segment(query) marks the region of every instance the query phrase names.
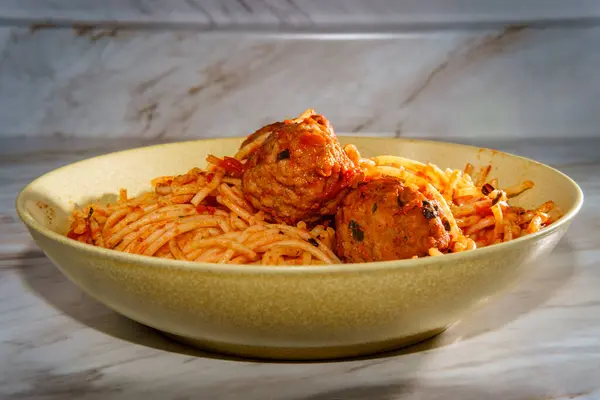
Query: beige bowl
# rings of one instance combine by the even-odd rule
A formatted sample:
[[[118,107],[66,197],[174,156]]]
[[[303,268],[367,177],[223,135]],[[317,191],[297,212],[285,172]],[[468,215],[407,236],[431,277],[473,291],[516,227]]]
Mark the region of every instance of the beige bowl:
[[[149,181],[156,176],[182,173],[195,166],[204,166],[207,154],[232,155],[240,144],[240,139],[207,140],[161,145],[114,153],[79,162],[53,171],[37,179],[26,187],[17,199],[17,210],[36,242],[65,275],[95,298],[127,317],[165,332],[183,341],[220,352],[261,358],[306,359],[339,358],[383,351],[417,342],[441,332],[481,301],[506,288],[519,277],[534,260],[550,252],[564,234],[583,202],[583,195],[576,183],[558,171],[537,162],[495,151],[460,145],[425,141],[344,137],[341,142],[354,142],[365,156],[385,154],[399,155],[452,168],[463,168],[467,161],[477,165],[493,164],[492,175],[505,187],[530,178],[537,186],[517,199],[519,205],[532,207],[552,198],[563,211],[565,217],[541,232],[505,243],[473,251],[432,258],[363,264],[303,267],[236,266],[193,263],[133,255],[82,244],[64,237],[68,216],[75,206],[103,196],[113,196],[122,187],[128,188],[130,194],[149,189]]]

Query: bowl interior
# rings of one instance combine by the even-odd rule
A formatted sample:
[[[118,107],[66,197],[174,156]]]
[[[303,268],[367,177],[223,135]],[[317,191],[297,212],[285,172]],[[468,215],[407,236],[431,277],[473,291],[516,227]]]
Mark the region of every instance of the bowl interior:
[[[233,138],[174,143],[119,152],[93,158],[63,167],[42,176],[27,186],[19,197],[17,207],[25,220],[31,219],[43,227],[58,233],[64,233],[68,228],[68,218],[74,208],[100,198],[107,202],[115,200],[120,188],[126,188],[130,197],[150,189],[150,180],[159,176],[181,174],[194,167],[204,167],[206,156],[213,153],[218,156],[233,155],[242,140]],[[493,165],[489,178],[497,178],[501,187],[508,187],[526,180],[534,180],[536,187],[513,200],[512,204],[532,208],[548,200],[554,200],[563,213],[575,211],[581,203],[582,198],[580,190],[574,182],[560,172],[534,161],[500,152],[463,145],[403,139],[379,139],[341,136],[342,143],[355,143],[363,156],[388,155],[397,155],[425,162],[435,163],[441,168],[463,168],[468,161],[477,168],[489,164]]]

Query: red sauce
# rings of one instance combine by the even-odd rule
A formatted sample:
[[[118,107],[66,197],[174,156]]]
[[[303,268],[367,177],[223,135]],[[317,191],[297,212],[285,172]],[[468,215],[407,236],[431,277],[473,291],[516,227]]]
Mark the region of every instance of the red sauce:
[[[341,191],[352,184],[358,173],[354,170],[346,170],[341,174],[340,179],[337,180],[332,184],[324,188],[323,198],[329,198],[334,197]]]
[[[406,215],[413,209],[417,207],[422,207],[422,201],[418,199],[415,199],[407,203],[402,207],[400,209],[396,214],[401,214]]]
[[[196,211],[201,214],[206,212],[207,213],[211,215],[214,215],[216,210],[215,207],[203,205],[201,204],[196,207]]]
[[[219,204],[216,200],[216,197],[212,196],[208,196],[204,199],[203,203],[208,206],[210,206],[216,209],[216,208],[220,206],[220,202]]]
[[[484,202],[487,204],[479,205],[476,203],[474,206],[477,214],[482,217],[493,214],[492,210],[491,212],[490,204],[488,202]]]
[[[245,170],[245,165],[243,164],[238,160],[232,157],[225,156],[224,159],[223,164],[223,168],[233,176],[236,177],[241,177]]]
[[[366,248],[367,247],[363,244],[361,244],[358,249],[363,259],[368,260],[370,257],[370,255]]]
[[[327,142],[326,138],[320,135],[309,133],[304,133],[300,138],[300,144],[307,146],[317,146],[325,144]]]
[[[225,156],[222,160],[212,155],[207,156],[207,161],[216,166],[223,169],[232,176],[237,178],[241,177],[245,170],[245,164],[243,164],[238,160],[232,157]],[[208,178],[207,176],[207,181],[210,182]]]

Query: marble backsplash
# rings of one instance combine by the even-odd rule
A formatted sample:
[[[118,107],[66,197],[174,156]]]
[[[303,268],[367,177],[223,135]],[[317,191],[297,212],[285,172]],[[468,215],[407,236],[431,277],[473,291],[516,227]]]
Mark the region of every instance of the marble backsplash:
[[[330,118],[337,131],[424,137],[558,137],[563,136],[592,137],[600,135],[600,78],[600,25],[529,27],[517,24],[503,29],[426,31],[363,35],[327,34],[253,34],[210,32],[188,29],[95,28],[85,25],[58,27],[41,25],[0,27],[0,138],[19,136],[102,137],[205,137],[245,135],[265,123],[298,114],[310,106]]]
[[[600,3],[595,0],[415,0],[230,0],[3,0],[0,3],[0,20],[11,21],[36,21],[43,20],[61,23],[75,21],[93,23],[112,21],[127,24],[185,26],[220,29],[246,27],[304,28],[308,30],[355,27],[379,29],[386,28],[461,26],[526,23],[538,25],[552,23],[578,23],[600,18]]]

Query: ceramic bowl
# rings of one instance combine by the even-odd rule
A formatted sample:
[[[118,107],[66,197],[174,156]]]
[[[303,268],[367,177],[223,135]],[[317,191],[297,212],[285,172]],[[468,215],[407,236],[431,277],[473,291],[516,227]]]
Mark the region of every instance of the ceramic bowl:
[[[232,155],[242,139],[203,140],[153,146],[114,153],[78,162],[45,174],[28,185],[17,198],[17,210],[37,244],[65,275],[96,299],[125,316],[169,334],[181,341],[210,350],[244,356],[275,359],[323,359],[356,356],[388,350],[421,341],[442,331],[482,301],[510,286],[538,259],[551,251],[566,231],[583,202],[582,192],[575,182],[555,169],[527,159],[496,151],[461,145],[415,140],[342,137],[341,142],[356,144],[364,156],[392,154],[438,164],[442,168],[463,168],[468,161],[476,166],[492,164],[491,177],[498,177],[501,186],[510,186],[526,179],[534,180],[536,187],[514,200],[518,205],[533,207],[551,199],[562,209],[565,217],[540,232],[508,242],[468,252],[412,260],[312,267],[239,266],[196,263],[133,255],[79,243],[63,236],[68,226],[67,219],[74,207],[100,197],[111,198],[124,186],[131,195],[150,188],[149,181],[156,176],[183,173],[195,166],[204,166],[207,154]]]

